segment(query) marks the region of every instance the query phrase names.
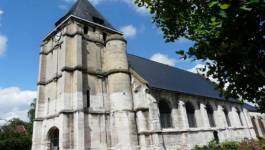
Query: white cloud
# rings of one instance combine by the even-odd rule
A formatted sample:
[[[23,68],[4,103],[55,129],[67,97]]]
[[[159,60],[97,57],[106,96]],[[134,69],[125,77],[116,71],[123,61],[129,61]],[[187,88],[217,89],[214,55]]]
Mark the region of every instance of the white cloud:
[[[150,60],[158,62],[164,64],[171,66],[176,66],[177,60],[173,58],[171,58],[167,55],[160,53],[156,53],[150,57]]]
[[[135,10],[137,12],[141,14],[148,14],[148,9],[145,7],[139,7],[135,4],[135,0],[113,0],[116,1],[120,1],[125,3]]]
[[[124,26],[120,28],[120,32],[121,30],[123,32],[125,37],[130,38],[135,37],[137,33],[137,31],[136,27],[135,27],[132,25],[126,25],[128,26]]]
[[[183,43],[194,42],[190,40],[183,37],[180,37],[179,40],[178,38],[176,42],[181,43]]]
[[[198,64],[196,65],[192,68],[187,70],[193,73],[199,74],[202,75],[206,75],[206,73],[208,70],[208,69],[207,67],[204,73],[202,70],[204,67],[205,69],[205,64]],[[213,76],[209,76],[208,79],[213,82],[217,84],[219,83],[217,79],[212,77]],[[226,84],[225,86],[225,90],[226,88],[228,84]]]
[[[192,68],[187,70],[190,72],[195,73],[199,73],[199,74],[203,73],[200,69],[204,68],[206,66],[203,64],[198,64],[196,65]]]
[[[0,119],[3,119],[8,120],[17,117],[23,120],[28,120],[27,115],[27,113],[29,109],[30,104],[35,97],[36,99],[36,92],[34,91],[25,90],[25,91],[22,90],[17,87],[11,87],[7,88],[0,88]],[[4,121],[0,121],[0,125],[2,123],[4,123]]]
[[[0,56],[4,55],[5,52],[7,47],[8,38],[0,33]]]

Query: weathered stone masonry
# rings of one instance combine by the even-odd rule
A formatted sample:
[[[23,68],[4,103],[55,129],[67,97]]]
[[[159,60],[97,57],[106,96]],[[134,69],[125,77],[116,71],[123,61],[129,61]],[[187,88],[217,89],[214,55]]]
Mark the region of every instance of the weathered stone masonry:
[[[190,149],[194,146],[205,144],[214,138],[221,142],[227,140],[240,140],[246,138],[264,137],[265,133],[264,124],[264,116],[257,113],[249,113],[247,109],[237,102],[224,101],[199,95],[185,93],[150,87],[148,81],[129,65],[129,59],[136,57],[127,54],[127,44],[121,33],[116,30],[85,0],[78,0],[70,13],[57,22],[56,28],[45,38],[41,47],[38,86],[38,98],[34,125],[32,150],[105,150],[109,149],[126,150],[182,149]]]

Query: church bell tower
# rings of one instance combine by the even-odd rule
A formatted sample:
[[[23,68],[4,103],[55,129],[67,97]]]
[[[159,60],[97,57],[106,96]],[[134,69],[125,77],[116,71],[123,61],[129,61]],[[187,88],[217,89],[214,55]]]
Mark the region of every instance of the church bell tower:
[[[130,81],[130,73],[129,71],[126,48],[127,49],[126,41],[121,33],[114,28],[87,0],[78,0],[66,15],[56,22],[54,30],[45,37],[41,46],[38,85],[38,95],[36,111],[36,115],[34,123],[32,150],[106,150],[110,149],[125,150],[136,150],[138,144],[137,133]]]

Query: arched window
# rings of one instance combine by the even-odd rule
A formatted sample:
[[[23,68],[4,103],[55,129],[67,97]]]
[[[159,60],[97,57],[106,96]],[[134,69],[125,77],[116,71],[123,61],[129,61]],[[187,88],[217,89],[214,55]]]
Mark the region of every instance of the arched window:
[[[49,145],[49,150],[59,150],[59,129],[55,127],[53,128],[51,128],[48,133],[49,142],[50,146]]]
[[[252,117],[251,119],[253,127],[257,137],[259,137],[259,135],[257,127],[255,120],[255,117]]]
[[[189,102],[188,101],[185,105],[186,109],[186,113],[187,113],[189,128],[190,127],[192,128],[197,127],[197,125],[195,115],[195,110],[193,105]]]
[[[171,110],[171,108],[168,104],[168,103],[163,100],[159,101],[159,106],[160,118],[161,128],[171,128],[172,126]]]
[[[230,128],[231,124],[228,111],[227,110],[224,106],[223,109],[225,116],[228,128],[229,126]]]
[[[259,125],[263,134],[265,134],[265,128],[261,118],[258,119]]]
[[[236,109],[240,123],[241,126],[243,126],[242,118],[241,117],[241,113],[239,109],[237,107]]]
[[[214,118],[214,112],[212,107],[209,103],[208,105],[207,103],[206,108],[207,113],[210,126],[211,127],[215,127],[216,126]]]

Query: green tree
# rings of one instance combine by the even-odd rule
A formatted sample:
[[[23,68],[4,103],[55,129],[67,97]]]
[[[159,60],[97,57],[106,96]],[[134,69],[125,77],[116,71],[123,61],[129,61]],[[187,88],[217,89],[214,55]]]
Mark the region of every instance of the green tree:
[[[28,130],[31,135],[33,131],[33,125],[35,117],[36,102],[36,98],[34,99],[33,100],[31,104],[30,103],[30,108],[28,112],[29,123],[28,124]]]
[[[32,103],[30,104],[30,108],[28,112],[28,117],[31,123],[33,123],[35,118],[35,113],[36,103],[36,99],[37,98],[33,99]]]
[[[29,122],[27,122],[23,121],[18,118],[15,118],[10,120],[4,125],[1,127],[0,125],[0,150],[30,150],[31,146],[32,134],[33,127],[33,123],[35,116],[36,99],[34,99],[30,105],[30,108],[28,112]],[[18,127],[22,127],[26,129],[24,130],[27,132],[23,132],[19,131]]]
[[[27,132],[22,133],[18,131],[17,127],[19,126],[23,126],[26,130],[26,131],[30,130],[29,125],[29,123],[23,121],[17,118],[15,118],[13,119],[8,121],[5,125],[1,127],[0,134],[0,149],[3,150],[29,150],[31,147],[31,139],[32,135]]]
[[[206,66],[201,70],[206,72],[206,77],[213,77],[219,81],[218,86],[221,92],[226,98],[230,97],[238,99],[238,98],[256,103],[261,112],[265,112],[265,0],[178,0],[136,0],[136,4],[147,7],[153,15],[153,20],[157,25],[163,31],[166,42],[173,42],[181,37],[194,41],[195,44],[186,51],[180,50],[176,52],[186,59],[189,58],[195,60],[201,60],[206,61]],[[228,85],[225,89],[225,85]]]

